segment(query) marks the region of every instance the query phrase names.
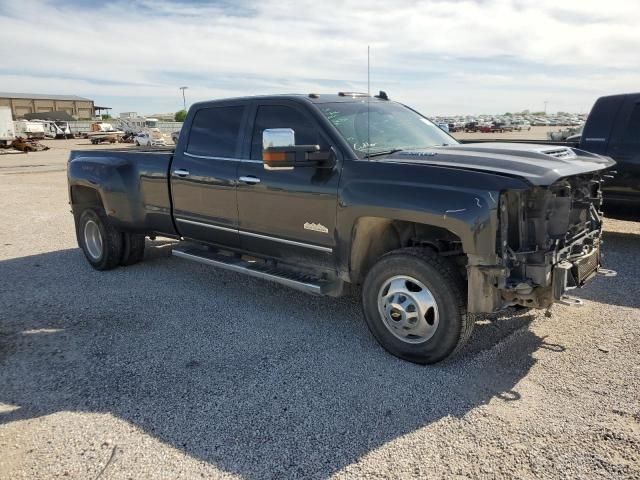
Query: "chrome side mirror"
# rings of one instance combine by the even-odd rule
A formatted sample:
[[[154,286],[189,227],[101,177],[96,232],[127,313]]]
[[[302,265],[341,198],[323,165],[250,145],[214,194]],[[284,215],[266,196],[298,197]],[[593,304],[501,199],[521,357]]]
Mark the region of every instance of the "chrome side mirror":
[[[335,151],[332,147],[329,151],[322,152],[319,145],[295,145],[295,133],[293,129],[287,128],[277,128],[263,130],[263,142],[262,159],[265,170],[292,170],[296,167],[308,167],[331,168],[335,165]]]
[[[264,129],[262,137],[263,150],[262,157],[265,169],[270,170],[292,170],[294,167],[285,161],[285,151],[291,148],[295,147],[295,131],[290,128],[273,128],[273,129]]]
[[[262,139],[263,147],[263,151],[272,148],[292,147],[295,146],[295,133],[293,129],[287,128],[276,128],[272,129],[264,129]]]

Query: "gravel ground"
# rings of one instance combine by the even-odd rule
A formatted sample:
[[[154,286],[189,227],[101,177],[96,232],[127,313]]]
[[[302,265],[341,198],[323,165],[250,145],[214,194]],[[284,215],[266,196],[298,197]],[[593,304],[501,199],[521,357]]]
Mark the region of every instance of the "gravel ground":
[[[168,257],[168,242],[150,241],[147,262],[103,273],[92,270],[75,244],[72,220],[66,200],[63,154],[53,151],[25,155],[22,164],[0,169],[0,408],[0,479],[95,478],[349,478],[640,478],[640,297],[640,223],[624,220],[606,220],[606,265],[620,272],[616,278],[596,278],[579,295],[588,300],[583,308],[555,306],[550,319],[540,312],[479,320],[469,346],[456,358],[429,368],[406,363],[386,354],[368,333],[357,300],[317,298],[262,281]]]

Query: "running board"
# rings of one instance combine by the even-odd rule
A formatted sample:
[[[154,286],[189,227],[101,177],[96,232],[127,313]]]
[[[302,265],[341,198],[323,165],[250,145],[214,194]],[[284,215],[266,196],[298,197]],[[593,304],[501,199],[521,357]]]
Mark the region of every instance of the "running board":
[[[173,256],[224,269],[248,275],[253,277],[272,281],[305,292],[318,295],[335,295],[337,288],[342,286],[342,282],[338,280],[333,282],[316,278],[302,273],[288,271],[268,266],[260,262],[249,262],[237,257],[224,255],[197,248],[185,248],[177,247],[171,251]]]

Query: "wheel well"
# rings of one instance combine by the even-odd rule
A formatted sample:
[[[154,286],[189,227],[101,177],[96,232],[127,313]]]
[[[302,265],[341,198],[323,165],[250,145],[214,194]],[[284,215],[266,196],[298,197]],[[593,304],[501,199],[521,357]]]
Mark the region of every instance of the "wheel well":
[[[461,239],[456,235],[448,230],[440,227],[412,222],[394,220],[377,217],[362,217],[357,222],[353,230],[350,263],[351,282],[361,283],[369,270],[380,256],[394,250],[406,247],[428,247],[443,256],[449,257],[457,264],[464,276],[466,261],[466,256],[463,251]]]
[[[82,186],[71,186],[71,200],[74,211],[78,210],[78,211],[88,207],[99,207],[104,208],[103,203],[98,191],[93,188]]]

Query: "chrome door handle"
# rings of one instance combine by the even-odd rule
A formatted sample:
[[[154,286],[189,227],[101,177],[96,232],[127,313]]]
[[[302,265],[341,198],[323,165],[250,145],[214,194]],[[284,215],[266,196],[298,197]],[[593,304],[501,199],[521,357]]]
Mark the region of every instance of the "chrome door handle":
[[[181,169],[177,169],[173,171],[173,174],[180,177],[185,177],[189,176],[189,171],[187,170]]]
[[[239,178],[239,182],[240,181],[247,184],[254,185],[260,183],[260,179],[254,176],[242,176],[240,177]]]

